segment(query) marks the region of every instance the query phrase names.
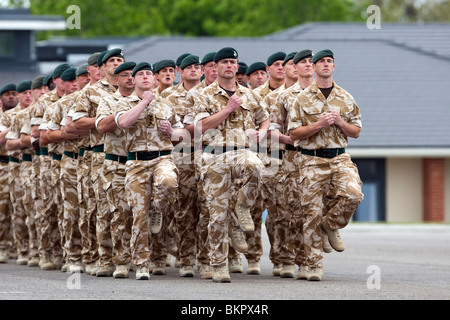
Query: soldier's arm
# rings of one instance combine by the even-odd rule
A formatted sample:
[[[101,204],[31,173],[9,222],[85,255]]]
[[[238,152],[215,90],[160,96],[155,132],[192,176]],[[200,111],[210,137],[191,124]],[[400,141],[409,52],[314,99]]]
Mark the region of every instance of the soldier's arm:
[[[98,131],[103,134],[109,132],[114,131],[117,127],[117,123],[116,125],[114,114],[111,115],[106,117],[98,121],[96,125]]]
[[[139,117],[148,105],[150,104],[154,97],[154,94],[148,91],[146,91],[143,95],[142,100],[141,102],[131,109],[119,115],[117,119],[117,124],[120,128],[124,129],[128,129],[130,127],[137,121]]]
[[[198,122],[198,125],[201,126],[202,133],[206,132],[207,130],[216,128],[223,122],[224,122],[227,117],[241,105],[240,99],[234,94],[229,100],[226,106],[218,112],[208,117],[204,118]]]
[[[4,131],[0,132],[0,146],[4,146],[5,145],[7,141],[6,136],[10,130],[10,128],[5,129]]]
[[[7,139],[5,148],[9,151],[18,150],[22,149],[22,145],[21,144],[20,139]]]
[[[22,146],[26,147],[31,146],[31,136],[27,134],[21,133],[20,140]]]

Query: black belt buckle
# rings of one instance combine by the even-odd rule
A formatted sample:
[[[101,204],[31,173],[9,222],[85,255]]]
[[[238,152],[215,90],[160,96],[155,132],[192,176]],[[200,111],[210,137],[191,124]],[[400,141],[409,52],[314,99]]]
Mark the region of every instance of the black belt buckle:
[[[130,152],[129,151],[127,160],[134,160],[149,161],[157,158],[161,156],[169,155],[172,152],[169,150],[164,150],[162,151],[146,151],[134,152]]]

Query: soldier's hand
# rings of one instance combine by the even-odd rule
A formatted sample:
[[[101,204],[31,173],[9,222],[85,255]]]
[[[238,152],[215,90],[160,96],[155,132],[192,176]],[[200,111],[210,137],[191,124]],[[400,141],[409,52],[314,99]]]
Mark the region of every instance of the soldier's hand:
[[[142,100],[146,102],[148,104],[150,104],[154,98],[156,96],[150,91],[145,91],[143,94]]]
[[[170,137],[172,135],[173,131],[172,126],[170,122],[166,120],[165,120],[161,122],[160,127],[160,131],[164,134]]]
[[[318,121],[317,120],[317,125],[319,129],[327,128],[332,125],[334,124],[335,119],[335,115],[331,114],[333,113],[326,112],[322,114],[321,114]]]
[[[337,124],[335,125],[340,126],[342,124],[343,120],[340,116],[340,111],[337,109],[332,109],[334,110],[330,110],[332,111],[330,112],[334,119],[334,124]]]
[[[242,103],[238,96],[236,95],[232,95],[234,96],[231,96],[226,107],[227,109],[230,113],[236,110]]]

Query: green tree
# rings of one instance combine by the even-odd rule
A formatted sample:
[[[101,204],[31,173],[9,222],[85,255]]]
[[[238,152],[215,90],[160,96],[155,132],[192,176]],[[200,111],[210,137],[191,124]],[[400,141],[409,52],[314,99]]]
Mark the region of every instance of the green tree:
[[[361,21],[361,3],[355,4],[354,0],[224,0],[217,1],[211,0],[153,0],[149,1],[133,0],[105,0],[101,1],[83,0],[57,0],[31,0],[30,9],[33,14],[40,15],[58,15],[68,18],[67,8],[71,5],[77,5],[81,12],[81,28],[42,34],[40,38],[51,35],[77,36],[82,37],[115,36],[183,35],[192,36],[261,36],[291,27],[302,23],[318,21]],[[17,6],[23,5],[26,1],[22,0],[10,0],[11,3]]]

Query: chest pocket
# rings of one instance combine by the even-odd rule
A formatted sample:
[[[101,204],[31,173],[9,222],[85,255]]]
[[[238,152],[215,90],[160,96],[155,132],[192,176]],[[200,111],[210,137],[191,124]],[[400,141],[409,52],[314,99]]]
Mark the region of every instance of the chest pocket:
[[[321,106],[302,106],[302,114],[303,112],[302,118],[302,122],[306,125],[316,122],[319,118],[320,116],[323,112],[323,105]]]
[[[235,129],[240,128],[245,130],[247,126],[248,128],[249,123],[253,124],[251,112],[248,108],[242,105],[240,107],[235,110],[228,116],[227,121],[227,127]]]

